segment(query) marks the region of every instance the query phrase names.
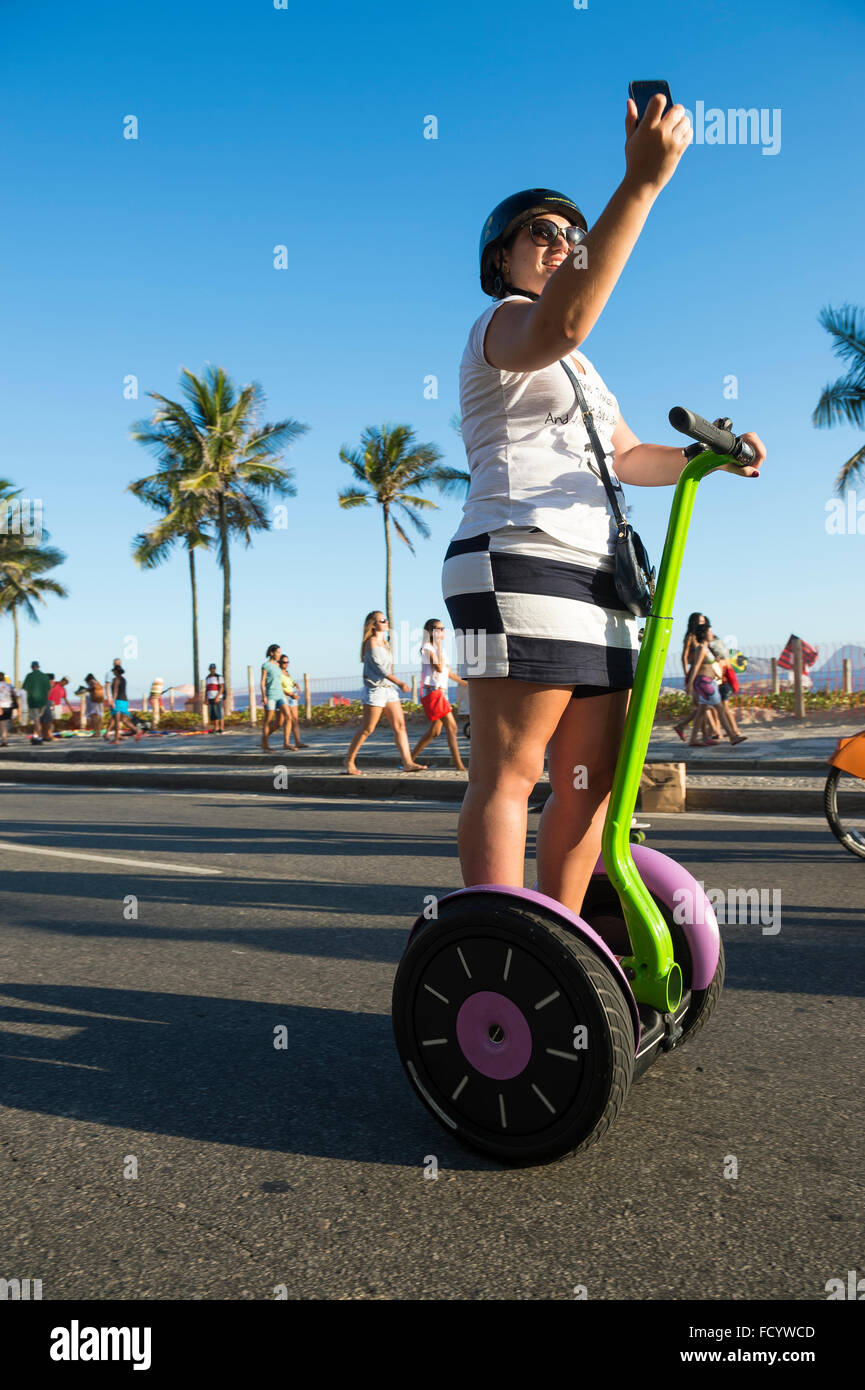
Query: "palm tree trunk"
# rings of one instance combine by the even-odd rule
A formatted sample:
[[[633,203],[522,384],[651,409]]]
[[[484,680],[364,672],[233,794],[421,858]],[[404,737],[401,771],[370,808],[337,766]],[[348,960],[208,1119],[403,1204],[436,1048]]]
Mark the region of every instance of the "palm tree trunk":
[[[383,511],[386,551],[386,614],[388,622],[391,645],[394,641],[391,580],[391,545],[389,531],[389,510],[385,503]]]
[[[233,711],[231,673],[231,646],[230,633],[231,611],[229,540],[224,496],[220,494],[218,500],[218,520],[220,536],[220,561],[223,571],[223,641],[222,672],[225,685],[225,713],[229,715]]]
[[[192,605],[192,639],[193,681],[196,705],[198,700],[200,687],[200,663],[198,629],[198,613],[196,575],[194,557],[194,549],[191,545],[188,550]]]
[[[19,688],[20,684],[19,647],[19,628],[17,614],[17,608],[13,606],[11,611],[12,617],[14,634],[13,663],[13,682],[15,689]]]

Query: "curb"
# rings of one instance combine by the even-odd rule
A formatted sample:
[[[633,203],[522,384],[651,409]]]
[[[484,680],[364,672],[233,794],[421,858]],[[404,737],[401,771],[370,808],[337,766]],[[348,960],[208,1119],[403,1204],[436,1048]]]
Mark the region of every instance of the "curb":
[[[212,771],[189,767],[175,770],[135,767],[124,768],[99,766],[67,768],[55,766],[0,766],[0,782],[28,785],[55,785],[140,791],[194,791],[233,792],[280,795],[355,797],[368,800],[393,799],[461,802],[467,785],[465,779],[441,780],[413,774],[397,774],[392,777],[352,777],[341,775],[308,777],[287,775],[275,788],[272,763],[266,775],[249,771]],[[737,785],[731,777],[732,786],[717,788],[686,788],[685,811],[712,811],[746,814],[823,815],[822,791],[811,788],[759,788]],[[548,782],[538,782],[530,798],[531,809],[539,809],[549,794]],[[642,795],[636,804],[640,810]]]

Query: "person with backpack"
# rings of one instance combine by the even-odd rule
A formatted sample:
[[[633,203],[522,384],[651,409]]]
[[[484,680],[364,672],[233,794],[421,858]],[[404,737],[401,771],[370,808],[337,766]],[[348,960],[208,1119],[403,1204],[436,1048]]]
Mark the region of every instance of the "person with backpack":
[[[93,673],[88,673],[83,680],[87,690],[85,710],[87,723],[94,737],[99,737],[101,733],[104,710],[105,691],[102,683],[98,681]]]

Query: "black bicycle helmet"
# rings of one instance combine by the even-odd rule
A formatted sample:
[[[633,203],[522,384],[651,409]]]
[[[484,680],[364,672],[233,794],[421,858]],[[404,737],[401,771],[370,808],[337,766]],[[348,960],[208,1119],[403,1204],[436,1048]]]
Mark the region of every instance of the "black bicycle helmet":
[[[493,263],[494,253],[505,241],[517,222],[530,213],[555,212],[566,217],[571,224],[587,232],[588,226],[582,212],[567,195],[547,188],[534,188],[521,191],[505,199],[494,208],[485,222],[481,233],[479,251],[481,285],[485,294],[497,298],[505,286]]]

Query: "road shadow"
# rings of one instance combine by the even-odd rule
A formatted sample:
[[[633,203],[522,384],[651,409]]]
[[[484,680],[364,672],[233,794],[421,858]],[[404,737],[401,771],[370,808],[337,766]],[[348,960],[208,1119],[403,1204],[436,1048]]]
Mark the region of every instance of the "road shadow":
[[[4,1106],[137,1131],[270,1151],[421,1168],[426,1155],[433,1154],[450,1169],[497,1169],[495,1165],[460,1148],[423,1110],[400,1066],[388,1016],[155,992],[3,982],[0,1101]],[[56,1024],[77,1031],[60,1040],[6,1031],[16,1024]]]

